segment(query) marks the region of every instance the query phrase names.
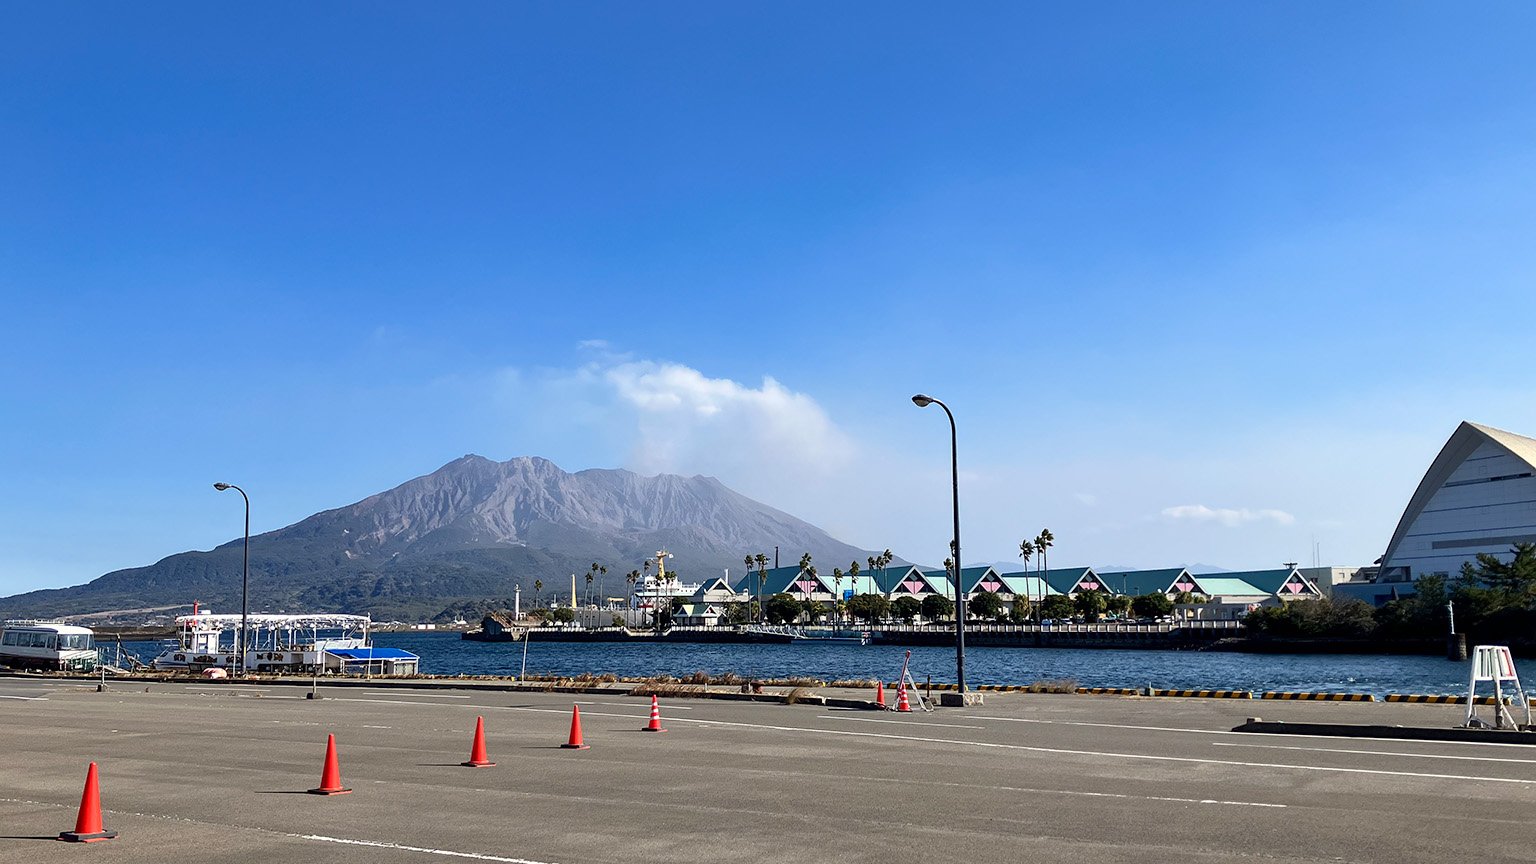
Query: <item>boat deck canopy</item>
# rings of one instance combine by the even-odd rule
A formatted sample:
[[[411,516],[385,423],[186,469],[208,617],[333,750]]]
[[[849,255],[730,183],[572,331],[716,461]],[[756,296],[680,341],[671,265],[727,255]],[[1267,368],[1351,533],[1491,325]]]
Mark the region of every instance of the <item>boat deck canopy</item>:
[[[327,654],[349,660],[419,660],[418,655],[396,648],[377,647],[373,648],[333,648],[325,650]]]

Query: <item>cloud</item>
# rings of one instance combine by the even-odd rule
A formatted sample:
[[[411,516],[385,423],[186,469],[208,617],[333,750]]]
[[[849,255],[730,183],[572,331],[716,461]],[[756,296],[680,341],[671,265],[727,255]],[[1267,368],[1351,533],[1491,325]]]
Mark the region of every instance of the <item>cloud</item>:
[[[1168,507],[1162,510],[1161,515],[1168,520],[1198,522],[1213,522],[1228,527],[1236,527],[1244,524],[1267,521],[1282,525],[1292,525],[1295,521],[1295,517],[1287,512],[1275,509],[1266,509],[1252,510],[1248,509],[1212,508],[1199,504]]]
[[[1079,492],[1072,495],[1080,504],[1090,507],[1097,503],[1097,496],[1090,493]]]
[[[846,465],[854,450],[851,441],[811,396],[790,390],[768,376],[756,388],[728,379],[707,377],[700,371],[675,362],[627,361],[587,367],[587,373],[605,386],[636,415],[638,435],[631,454],[631,465],[641,471],[693,473],[699,471],[731,475],[746,467],[798,472],[827,472]]]

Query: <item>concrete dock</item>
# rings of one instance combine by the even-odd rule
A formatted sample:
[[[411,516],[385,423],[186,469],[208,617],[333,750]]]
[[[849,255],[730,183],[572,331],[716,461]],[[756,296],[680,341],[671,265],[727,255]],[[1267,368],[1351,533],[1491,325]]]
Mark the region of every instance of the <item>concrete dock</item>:
[[[306,700],[304,688],[226,684],[94,684],[0,678],[0,862],[422,862],[460,860],[516,862],[1014,862],[1307,861],[1415,862],[1536,860],[1536,747],[1241,734],[1229,730],[1256,713],[1269,720],[1453,726],[1464,712],[1458,706],[1301,703],[990,693],[984,706],[905,715],[813,706],[662,699],[665,734],[643,734],[650,702],[634,697],[379,687],[321,689],[322,700]],[[85,848],[51,839],[73,826],[87,764],[99,762],[104,823],[121,837]],[[328,799],[303,793],[319,782],[327,732],[336,734],[343,781],[356,792]],[[493,769],[464,769],[476,716],[484,714]],[[580,702],[587,751],[564,751],[573,702]]]

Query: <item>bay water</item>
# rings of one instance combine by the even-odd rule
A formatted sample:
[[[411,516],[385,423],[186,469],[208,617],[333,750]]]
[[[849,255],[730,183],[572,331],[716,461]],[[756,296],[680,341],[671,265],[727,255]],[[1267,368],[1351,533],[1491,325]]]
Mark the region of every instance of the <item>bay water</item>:
[[[1079,686],[1355,692],[1382,695],[1388,693],[1465,694],[1469,665],[1431,656],[1287,654],[1066,648],[975,647],[965,651],[968,684],[1025,685],[1038,681],[1073,680]],[[541,642],[535,637],[526,646],[528,675],[613,674],[620,677],[734,673],[747,678],[897,679],[907,648],[803,641],[785,645],[755,645],[676,643],[648,644]],[[374,634],[375,645],[400,648],[421,655],[423,673],[517,676],[523,668],[524,643],[482,643],[462,640],[457,633],[386,632]],[[911,672],[916,681],[952,682],[956,676],[954,648],[912,647]],[[130,642],[123,645],[144,661],[159,653],[158,643]],[[103,645],[109,657],[113,646]]]

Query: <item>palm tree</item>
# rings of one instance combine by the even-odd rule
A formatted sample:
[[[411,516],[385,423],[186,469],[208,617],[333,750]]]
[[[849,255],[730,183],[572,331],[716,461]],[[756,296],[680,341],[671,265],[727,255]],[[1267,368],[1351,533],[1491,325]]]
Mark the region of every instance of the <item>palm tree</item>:
[[[585,576],[587,595],[587,605],[591,605],[591,596],[592,586],[595,576],[598,572],[599,564],[593,563],[589,571]]]
[[[1020,542],[1019,547],[1020,551],[1019,555],[1023,559],[1026,569],[1026,581],[1027,591],[1026,602],[1033,606],[1033,589],[1029,584],[1027,576],[1031,559],[1035,552],[1035,548],[1034,543],[1027,539]]]
[[[841,601],[841,591],[840,586],[844,571],[840,568],[834,567],[833,574],[835,589],[833,601],[834,619],[836,616],[836,611]],[[852,566],[857,567],[856,563]]]
[[[641,574],[639,570],[631,570],[625,577],[627,582],[630,586],[630,605],[633,609],[634,587],[639,581]]]
[[[744,571],[746,575],[741,583],[745,589],[747,594],[747,610],[750,612],[753,596],[751,588],[750,577],[751,571],[754,561],[754,557],[752,553],[748,553],[744,557],[743,561],[744,565]]]
[[[537,606],[541,605],[540,600],[540,593],[542,590],[544,584],[541,579],[536,579],[534,583],[535,595],[535,605]]]
[[[765,610],[766,566],[768,559],[765,553],[759,553],[754,556],[754,561],[758,566],[759,586],[758,602],[759,608],[759,614],[763,623],[766,623]]]
[[[1034,542],[1042,563],[1044,569],[1044,573],[1047,577],[1049,572],[1047,550],[1053,545],[1054,537],[1048,528],[1043,528],[1037,537]]]

